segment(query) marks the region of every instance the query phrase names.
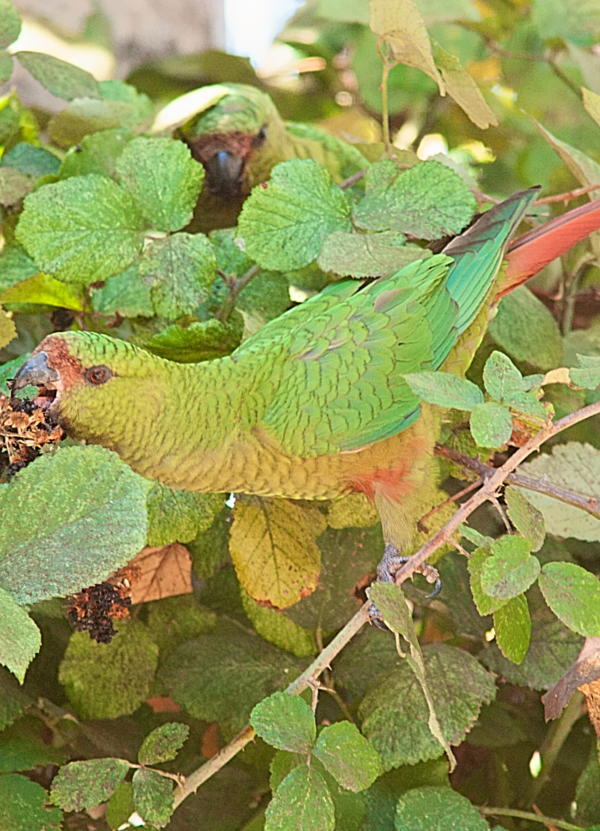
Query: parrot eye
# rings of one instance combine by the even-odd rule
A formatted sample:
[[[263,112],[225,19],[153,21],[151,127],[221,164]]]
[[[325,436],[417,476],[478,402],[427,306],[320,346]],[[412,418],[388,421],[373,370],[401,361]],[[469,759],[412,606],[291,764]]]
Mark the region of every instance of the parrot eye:
[[[262,145],[265,141],[267,137],[266,125],[263,125],[259,131],[254,138],[252,142],[253,147],[258,147]]]
[[[100,366],[90,367],[84,374],[85,380],[94,385],[100,385],[106,383],[111,378],[113,374],[107,366],[101,365]]]

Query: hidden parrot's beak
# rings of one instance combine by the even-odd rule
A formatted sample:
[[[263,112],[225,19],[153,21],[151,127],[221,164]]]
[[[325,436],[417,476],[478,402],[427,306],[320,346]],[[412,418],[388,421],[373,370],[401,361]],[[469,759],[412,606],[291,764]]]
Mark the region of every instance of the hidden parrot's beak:
[[[244,177],[243,173],[244,161],[241,157],[223,150],[213,155],[204,165],[206,170],[207,182],[210,192],[225,199],[239,198],[242,194],[242,187],[244,183]]]
[[[50,406],[56,398],[57,392],[57,385],[60,380],[60,373],[48,365],[48,355],[42,350],[27,360],[19,369],[11,385],[11,396],[29,385],[39,387],[39,396],[34,399],[39,406],[46,408]]]

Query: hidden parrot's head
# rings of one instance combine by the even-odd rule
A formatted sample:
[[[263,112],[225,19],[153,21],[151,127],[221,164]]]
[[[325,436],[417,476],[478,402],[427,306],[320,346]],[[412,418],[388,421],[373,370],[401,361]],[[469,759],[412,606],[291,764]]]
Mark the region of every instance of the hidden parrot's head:
[[[195,159],[203,164],[206,172],[206,183],[211,193],[229,202],[246,196],[252,187],[267,178],[274,163],[283,159],[271,159],[279,137],[286,129],[271,98],[256,87],[240,84],[219,84],[229,92],[196,119],[189,122],[182,131]]]

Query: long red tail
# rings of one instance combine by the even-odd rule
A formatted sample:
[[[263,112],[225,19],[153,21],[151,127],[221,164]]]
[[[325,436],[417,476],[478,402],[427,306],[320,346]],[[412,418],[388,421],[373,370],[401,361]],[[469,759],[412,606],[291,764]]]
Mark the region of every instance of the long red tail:
[[[532,277],[553,260],[568,251],[571,247],[594,231],[600,229],[600,200],[596,200],[560,216],[522,235],[511,244],[505,256],[507,263],[505,273],[495,298],[497,300]]]

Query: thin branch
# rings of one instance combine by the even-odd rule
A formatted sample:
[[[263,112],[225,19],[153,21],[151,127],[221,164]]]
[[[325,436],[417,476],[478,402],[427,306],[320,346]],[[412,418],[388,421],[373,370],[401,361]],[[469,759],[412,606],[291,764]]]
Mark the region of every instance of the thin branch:
[[[418,520],[417,526],[419,531],[423,533],[428,533],[428,530],[425,524],[426,520],[443,508],[452,503],[460,499],[481,485],[483,481],[481,476],[478,479],[458,492],[449,497],[441,503],[435,506]]]
[[[295,695],[299,694],[310,685],[310,681],[316,678],[329,666],[331,662],[344,647],[358,632],[369,619],[370,602],[366,602],[356,614],[297,679],[290,684],[284,692]],[[184,785],[176,790],[174,798],[174,810],[188,796],[232,759],[246,744],[255,738],[255,731],[249,724],[227,745],[201,767],[188,776]]]
[[[367,168],[364,168],[342,181],[339,185],[340,189],[344,190],[350,187],[360,180],[365,176],[367,172]]]
[[[256,263],[240,278],[232,282],[228,279],[228,275],[223,275],[226,282],[229,288],[229,293],[216,317],[222,322],[226,321],[233,308],[236,299],[241,292],[258,273],[261,269]]]
[[[413,555],[396,573],[395,582],[400,584],[409,577],[440,547],[449,540],[457,529],[470,515],[479,506],[493,497],[509,475],[530,455],[537,450],[545,441],[577,423],[600,413],[600,401],[569,414],[555,423],[548,422],[532,439],[519,449],[500,467],[495,469],[478,492],[460,507],[446,525]]]
[[[578,508],[600,519],[600,499],[594,497],[582,496],[566,490],[543,479],[534,479],[521,474],[511,473],[505,477],[505,482],[529,490],[541,493]],[[467,456],[457,451],[438,444],[435,449],[436,455],[447,458],[482,477],[490,477],[497,469],[478,460]]]
[[[579,197],[587,194],[595,190],[600,190],[600,183],[590,185],[552,196],[541,198],[535,201],[535,205],[562,203],[566,204],[570,201]]]
[[[554,826],[565,831],[584,831],[583,827],[562,820],[550,818],[543,815],[510,808],[499,808],[479,807],[478,810],[483,816],[505,816],[528,820],[532,822],[538,822],[547,826]]]

